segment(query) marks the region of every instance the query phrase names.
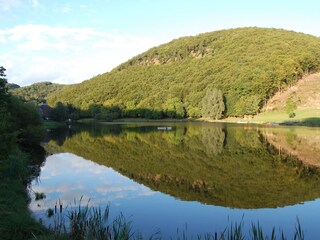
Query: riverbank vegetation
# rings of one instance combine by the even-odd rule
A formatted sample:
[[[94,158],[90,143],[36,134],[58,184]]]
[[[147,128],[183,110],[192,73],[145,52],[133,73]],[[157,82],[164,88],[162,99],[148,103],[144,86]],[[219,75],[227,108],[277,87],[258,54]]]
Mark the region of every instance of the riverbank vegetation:
[[[44,149],[38,146],[43,137],[42,121],[38,113],[33,105],[23,103],[23,102],[7,93],[6,83],[5,68],[0,67],[0,133],[1,137],[0,146],[0,210],[1,214],[0,221],[0,233],[1,239],[27,239],[32,238],[34,234],[41,234],[48,231],[33,219],[28,209],[28,203],[29,199],[27,189],[26,189],[32,178],[38,176],[41,164],[44,160],[45,153]]]
[[[54,218],[54,225],[52,229],[52,236],[39,236],[35,239],[47,240],[51,239],[60,240],[85,240],[89,239],[118,240],[144,240],[142,239],[156,240],[167,239],[162,237],[161,231],[159,230],[150,236],[145,236],[140,232],[134,232],[132,219],[127,219],[121,214],[112,221],[109,218],[109,208],[108,206],[104,209],[89,206],[88,204],[83,206],[81,204],[81,198],[79,204],[79,205],[67,210],[61,208],[58,210],[56,209],[50,217]],[[280,240],[290,239],[294,240],[305,240],[304,233],[298,218],[291,237],[289,239],[280,229],[278,230],[274,227],[269,235],[263,229],[259,223],[251,223],[250,227],[245,226],[244,217],[239,223],[235,222],[230,223],[224,230],[198,234],[195,237],[189,234],[187,226],[180,231],[178,227],[176,236],[170,236],[170,239],[185,240],[191,239],[206,240],[262,240],[266,239],[273,240],[279,239]]]

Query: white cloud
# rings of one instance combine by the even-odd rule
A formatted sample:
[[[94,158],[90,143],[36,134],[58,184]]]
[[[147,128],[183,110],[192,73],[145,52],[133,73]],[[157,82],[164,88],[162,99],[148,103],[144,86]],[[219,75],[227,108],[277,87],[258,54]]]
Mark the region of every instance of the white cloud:
[[[5,37],[0,37],[0,43],[6,43],[7,41]]]
[[[33,8],[37,9],[39,6],[39,4],[38,0],[32,0],[32,4]]]
[[[20,6],[20,0],[0,0],[0,9],[7,11],[11,10],[13,8]]]
[[[122,192],[133,191],[137,191],[141,190],[142,187],[134,186],[118,186],[114,187],[107,185],[103,186],[100,186],[96,188],[96,192],[104,194],[109,193]]]
[[[0,53],[0,64],[6,67],[9,82],[13,82],[23,86],[39,81],[48,81],[60,83],[77,83],[102,73],[109,71],[121,63],[157,44],[156,40],[135,36],[122,34],[121,32],[108,32],[100,31],[94,28],[73,28],[61,26],[35,25],[19,25],[12,28],[4,30],[0,30]]]
[[[61,10],[62,13],[69,13],[71,10],[72,9],[68,6],[63,6]]]

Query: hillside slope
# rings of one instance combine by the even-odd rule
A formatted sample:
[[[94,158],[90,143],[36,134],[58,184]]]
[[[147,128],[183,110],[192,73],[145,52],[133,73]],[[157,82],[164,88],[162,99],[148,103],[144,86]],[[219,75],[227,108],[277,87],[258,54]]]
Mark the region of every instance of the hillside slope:
[[[48,95],[51,94],[61,91],[66,85],[59,84],[55,84],[50,82],[40,82],[30,85],[30,86],[14,88],[13,88],[8,91],[22,99],[22,100],[27,101],[35,101],[39,103],[40,103],[47,99]]]
[[[237,116],[257,113],[274,94],[296,83],[303,75],[320,70],[320,39],[311,35],[276,29],[254,28],[241,28],[212,32],[190,37],[184,37],[151,49],[122,64],[109,73],[102,74],[80,84],[70,86],[48,97],[48,103],[54,106],[58,101],[71,104],[82,110],[86,110],[95,107],[95,113],[103,112],[112,107],[117,106],[121,111],[122,116],[137,117],[151,117],[158,118],[170,115],[184,117],[201,117],[201,102],[207,90],[214,88],[221,90],[224,96],[226,108],[225,116]]]
[[[274,95],[268,102],[265,107],[266,110],[285,110],[286,102],[290,99],[295,103],[298,109],[320,109],[320,73],[316,73],[307,76],[301,79],[298,83],[291,87],[290,87],[285,91],[281,93],[280,92]]]

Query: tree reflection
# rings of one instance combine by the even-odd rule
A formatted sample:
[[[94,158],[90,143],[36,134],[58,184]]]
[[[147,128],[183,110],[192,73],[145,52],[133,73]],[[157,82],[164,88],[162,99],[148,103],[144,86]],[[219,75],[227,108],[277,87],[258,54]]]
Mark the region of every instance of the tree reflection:
[[[78,129],[76,133],[66,139],[60,149],[70,152],[109,167],[130,178],[155,190],[163,192],[184,200],[197,201],[208,204],[241,208],[257,208],[276,207],[294,204],[320,197],[319,169],[313,167],[311,171],[294,156],[284,152],[279,155],[266,139],[266,134],[263,129],[256,127],[225,126],[202,124],[172,124],[171,130],[159,131],[155,125],[143,126],[132,125],[117,127],[117,134],[114,134],[114,127],[106,126],[95,127],[95,134],[92,134],[90,128]],[[291,141],[295,142],[297,138],[290,137]],[[55,145],[54,141],[49,142],[49,146]],[[280,131],[279,136],[283,136]]]
[[[219,127],[202,127],[202,142],[205,148],[208,155],[216,155],[220,154],[223,150],[223,149],[225,142],[225,130]]]

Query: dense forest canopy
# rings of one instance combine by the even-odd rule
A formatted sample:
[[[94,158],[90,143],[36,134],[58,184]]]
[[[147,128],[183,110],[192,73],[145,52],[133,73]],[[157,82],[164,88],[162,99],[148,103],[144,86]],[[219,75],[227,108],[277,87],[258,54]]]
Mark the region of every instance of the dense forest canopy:
[[[8,88],[11,93],[17,96],[26,102],[34,101],[38,103],[40,103],[44,102],[49,94],[62,90],[66,85],[59,84],[55,84],[50,82],[40,82],[24,87],[19,87],[18,85],[14,84],[8,84]]]
[[[117,67],[110,72],[95,77],[80,84],[72,85],[48,95],[48,102],[52,107],[59,101],[65,104],[71,104],[79,110],[88,110],[90,116],[109,114],[110,108],[119,111],[118,115],[126,117],[147,117],[151,118],[174,117],[202,117],[202,100],[209,89],[216,89],[222,92],[225,106],[223,116],[239,116],[258,113],[268,99],[276,93],[296,83],[304,74],[319,71],[320,67],[320,38],[287,30],[260,28],[239,28],[234,29],[211,32],[189,37],[184,37],[151,49],[133,58]]]

